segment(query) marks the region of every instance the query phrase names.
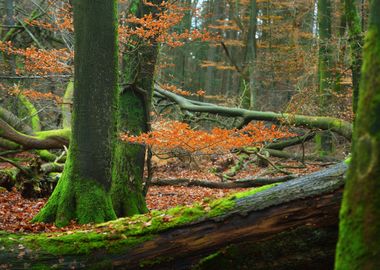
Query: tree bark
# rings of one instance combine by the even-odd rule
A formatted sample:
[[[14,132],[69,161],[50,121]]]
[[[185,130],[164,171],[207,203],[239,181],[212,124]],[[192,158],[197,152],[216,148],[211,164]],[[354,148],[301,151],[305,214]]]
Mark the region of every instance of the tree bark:
[[[380,269],[380,190],[380,120],[379,116],[380,108],[380,81],[379,77],[380,69],[380,0],[372,0],[371,5],[370,22],[364,49],[364,57],[361,81],[358,112],[355,124],[354,140],[352,149],[353,153],[349,171],[340,215],[339,238],[337,249],[335,269],[341,270],[350,269]]]
[[[353,88],[353,112],[356,113],[358,104],[359,94],[360,74],[362,63],[362,49],[364,41],[362,37],[361,25],[357,7],[356,6],[356,0],[345,0],[345,14],[349,32],[349,40],[351,55],[351,64]]]
[[[176,208],[163,212],[155,212],[145,215],[113,221],[99,225],[92,230],[54,234],[20,235],[0,233],[0,263],[16,269],[28,265],[47,267],[53,266],[57,269],[75,268],[96,269],[180,269],[331,269],[333,265],[335,247],[337,236],[338,213],[343,182],[342,176],[346,167],[343,163],[329,169],[261,190],[231,197],[204,205],[199,205],[192,208]]]
[[[117,71],[118,61],[117,36],[117,14],[116,10],[117,4],[115,0],[101,1],[80,0],[74,2],[75,52],[75,69],[74,98],[72,130],[70,147],[64,171],[52,195],[46,205],[34,219],[33,221],[54,222],[59,226],[63,226],[69,223],[71,219],[76,219],[79,223],[100,222],[116,218],[112,205],[110,193],[112,174],[112,167],[113,149],[115,144],[117,123],[116,118],[116,110],[118,98],[118,75]]]
[[[335,79],[332,72],[333,66],[331,39],[331,29],[332,11],[331,0],[318,0],[318,10],[319,44],[318,70],[320,110],[321,115],[326,115],[331,99],[331,94],[334,89],[334,85]],[[333,149],[332,140],[332,136],[327,132],[323,132],[322,134],[318,135],[316,139],[318,150],[321,156],[331,153]]]

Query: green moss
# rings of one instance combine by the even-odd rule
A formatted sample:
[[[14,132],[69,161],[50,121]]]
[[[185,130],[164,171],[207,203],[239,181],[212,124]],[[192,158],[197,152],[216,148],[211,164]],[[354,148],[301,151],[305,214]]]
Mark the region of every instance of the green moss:
[[[74,85],[74,81],[72,80],[71,79],[67,85],[66,90],[64,94],[62,106],[62,124],[63,128],[71,128],[71,106],[73,99]]]
[[[276,185],[277,184],[270,184],[272,185],[268,185],[257,188],[251,189],[247,191],[236,193],[226,198],[221,199],[217,200],[214,201],[209,204],[211,209],[208,214],[209,217],[212,217],[220,215],[226,212],[230,209],[234,207],[236,198],[237,199],[239,199],[253,195],[257,193],[268,189]]]
[[[25,109],[26,113],[25,113],[28,118],[29,118],[31,125],[33,131],[39,131],[41,130],[40,119],[38,113],[38,112],[35,107],[28,99],[28,98],[21,94],[20,95],[19,93],[18,98]]]
[[[34,270],[47,270],[51,269],[51,267],[43,264],[37,263],[39,264],[35,264],[31,265],[29,269]]]
[[[26,248],[35,250],[39,250],[42,254],[63,255],[90,254],[100,249],[106,249],[108,253],[119,253],[122,248],[123,252],[127,249],[131,249],[137,245],[152,239],[153,235],[138,237],[132,237],[110,231],[95,232],[91,231],[78,231],[76,232],[55,233],[45,234],[27,234],[23,235],[9,234],[4,232],[0,232],[0,248],[3,247],[6,249],[11,250],[22,245]]]
[[[70,129],[56,129],[58,130],[53,130],[36,132],[36,136],[37,138],[42,140],[46,139],[50,137],[62,137],[68,140],[70,139],[71,131]]]
[[[236,193],[228,197],[202,204],[195,204],[191,207],[185,206],[179,206],[169,209],[166,211],[153,211],[144,215],[136,215],[129,218],[123,218],[98,225],[98,227],[107,227],[111,226],[114,230],[125,233],[130,236],[155,234],[161,231],[169,229],[180,225],[192,223],[209,217],[214,217],[222,215],[235,206],[236,199],[239,199],[256,194],[259,192],[264,191],[276,185],[272,184],[258,188],[255,188],[247,191]]]
[[[58,157],[54,154],[53,154],[47,150],[37,150],[36,152],[41,158],[42,159],[45,161],[54,162],[57,158]]]
[[[214,263],[212,262],[217,258],[222,255],[220,251],[213,253],[201,259],[198,264],[195,268],[199,268],[205,265],[208,265],[209,261],[210,262]]]
[[[139,265],[141,268],[148,267],[153,267],[155,265],[161,264],[167,262],[169,262],[173,260],[173,257],[167,256],[161,256],[153,259],[149,259],[143,260],[139,263]]]
[[[54,222],[58,226],[65,226],[72,220],[76,220],[81,224],[92,223],[90,222],[98,223],[117,218],[113,210],[110,196],[103,186],[102,186],[93,179],[84,179],[77,174],[73,161],[75,155],[70,149],[69,157],[65,165],[65,169],[53,193],[45,206],[33,220],[36,222]]]

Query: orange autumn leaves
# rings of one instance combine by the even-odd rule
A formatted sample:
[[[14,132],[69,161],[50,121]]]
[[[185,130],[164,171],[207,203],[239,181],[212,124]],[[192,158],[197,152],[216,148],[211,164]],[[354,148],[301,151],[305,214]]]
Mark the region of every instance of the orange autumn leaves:
[[[194,40],[207,41],[215,40],[219,38],[204,29],[201,31],[197,29],[183,31],[181,34],[170,30],[172,27],[179,24],[182,20],[186,12],[190,12],[192,8],[163,1],[161,4],[156,5],[148,1],[144,1],[145,5],[152,7],[157,10],[157,13],[153,15],[152,13],[146,14],[140,18],[132,15],[128,16],[126,19],[122,19],[119,28],[119,36],[121,41],[127,43],[134,42],[131,37],[136,36],[144,40],[149,42],[153,40],[160,43],[164,43],[169,46],[174,47],[182,46],[186,40],[196,41]]]
[[[211,131],[197,130],[192,129],[188,124],[176,121],[161,121],[157,123],[158,128],[153,131],[136,136],[130,136],[126,134],[121,135],[122,140],[133,143],[142,144],[152,146],[155,152],[159,153],[177,150],[184,151],[191,154],[212,154],[225,153],[233,149],[256,145],[260,147],[266,142],[279,138],[293,136],[289,131],[279,128],[273,125],[268,127],[262,122],[250,123],[242,129],[229,129],[213,128]]]
[[[206,92],[205,91],[201,89],[193,93],[189,91],[183,90],[174,85],[166,84],[164,84],[162,85],[165,90],[172,92],[179,95],[186,96],[205,96]]]
[[[72,73],[72,66],[69,64],[73,58],[73,53],[66,49],[52,49],[48,50],[31,47],[24,49],[19,49],[14,47],[11,42],[4,42],[0,41],[0,51],[10,55],[16,55],[24,58],[24,65],[23,70],[19,69],[16,70],[17,75],[25,72],[28,73],[32,73],[38,75],[46,75],[52,73]]]
[[[172,47],[182,46],[187,41],[211,41],[220,38],[203,29],[203,30],[194,29],[190,31],[186,30],[181,33],[173,32],[172,27],[179,24],[182,20],[185,13],[191,11],[196,12],[192,8],[163,1],[160,5],[155,5],[148,1],[144,1],[145,5],[153,7],[158,10],[157,15],[147,14],[141,18],[131,15],[125,18],[121,17],[119,21],[119,39],[121,43],[136,45],[137,40],[132,37],[137,37],[147,42],[155,41],[160,43],[164,43]],[[48,49],[36,48],[32,46],[27,48],[17,48],[10,42],[4,42],[0,41],[0,51],[10,55],[15,55],[24,59],[24,66],[16,70],[17,75],[26,74],[44,75],[53,74],[72,74],[73,70],[72,65],[74,54],[69,48],[55,49]],[[57,33],[63,33],[68,34],[73,32],[73,23],[72,8],[68,3],[60,4],[50,0],[49,5],[48,18],[35,20],[23,19],[24,23],[30,26],[40,28]]]
[[[42,93],[32,89],[27,89],[21,88],[17,85],[15,85],[15,86],[9,89],[8,92],[9,95],[14,96],[22,95],[33,101],[40,100],[49,100],[53,101],[58,104],[62,102],[62,98],[52,93]],[[1,85],[0,87],[0,91],[2,89]]]

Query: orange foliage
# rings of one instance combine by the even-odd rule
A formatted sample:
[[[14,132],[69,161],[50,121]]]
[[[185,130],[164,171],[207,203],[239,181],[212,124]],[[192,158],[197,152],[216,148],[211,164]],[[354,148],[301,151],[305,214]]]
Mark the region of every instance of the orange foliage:
[[[205,95],[205,91],[201,89],[196,92],[197,93],[192,93],[188,91],[183,90],[174,85],[167,84],[163,84],[162,87],[166,90],[174,93],[177,94],[185,96],[203,96]]]
[[[214,128],[210,131],[197,130],[193,130],[188,124],[176,121],[160,121],[156,130],[136,136],[130,136],[127,134],[120,135],[122,139],[128,142],[149,145],[154,147],[157,152],[178,150],[193,154],[201,154],[224,153],[237,148],[255,145],[260,146],[265,142],[271,141],[276,138],[287,137],[294,135],[285,130],[280,130],[277,126],[266,127],[263,122],[251,123],[242,129],[232,129],[230,130],[218,128]]]
[[[182,46],[186,40],[193,41],[198,40],[203,41],[218,40],[218,37],[214,36],[209,32],[204,29],[202,31],[195,29],[191,31],[186,30],[182,33],[171,32],[170,29],[174,26],[180,23],[183,18],[186,11],[190,11],[192,8],[177,5],[168,2],[164,2],[158,6],[150,2],[144,1],[145,4],[156,8],[158,12],[155,15],[151,14],[146,14],[141,18],[131,15],[126,19],[122,20],[122,24],[119,27],[119,36],[122,42],[126,43],[131,42],[130,38],[136,36],[145,40],[150,41],[154,40],[158,42],[167,44],[168,46],[175,47]],[[134,24],[134,28],[130,26]]]
[[[50,22],[43,21],[39,20],[25,20],[25,24],[26,23],[32,26],[37,26],[53,32],[66,30],[70,32],[74,31],[73,23],[72,8],[68,3],[63,3],[60,1],[49,1],[49,3],[54,12],[51,11],[49,12],[50,18],[54,18],[54,21]]]
[[[71,61],[74,57],[73,53],[66,49],[49,49],[51,50],[38,49],[34,47],[30,47],[25,49],[19,49],[13,47],[11,42],[4,42],[0,41],[0,51],[4,52],[8,54],[17,55],[25,58],[24,71],[32,73],[39,75],[45,75],[51,73],[72,73],[72,67],[66,63]],[[22,73],[22,70],[19,69],[15,72]]]
[[[21,94],[28,98],[32,100],[51,100],[57,103],[62,103],[62,98],[52,93],[43,93],[36,91],[32,89],[21,89],[17,86],[14,86],[14,87],[8,90],[8,94],[14,96]]]

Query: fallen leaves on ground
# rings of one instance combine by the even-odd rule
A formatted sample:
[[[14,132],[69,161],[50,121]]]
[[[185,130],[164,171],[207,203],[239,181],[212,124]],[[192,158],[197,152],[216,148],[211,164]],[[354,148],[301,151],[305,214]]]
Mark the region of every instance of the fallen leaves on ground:
[[[36,223],[30,223],[31,219],[36,215],[46,202],[48,198],[32,199],[26,199],[21,197],[20,193],[15,190],[9,191],[0,187],[0,230],[12,232],[69,232],[78,229],[89,229],[92,225],[80,225],[74,222],[68,226],[61,228],[57,228],[54,224]],[[197,202],[201,202],[206,198],[214,199],[223,197],[231,193],[241,191],[245,189],[214,189],[192,186],[193,187],[173,186],[163,186],[165,187],[151,186],[146,199],[149,210],[163,210],[180,205],[190,205]],[[220,181],[220,179],[208,170],[191,169],[178,162],[173,163],[161,164],[155,169],[155,178],[175,179],[182,178],[195,179],[211,181]],[[238,173],[235,177],[237,179],[255,175],[264,174],[268,168],[264,169],[253,165],[248,165],[245,169]],[[296,174],[306,174],[321,169],[321,164],[316,163],[305,168],[292,168],[286,169]],[[202,168],[210,168],[213,166],[211,162],[202,164]],[[296,167],[297,162],[287,162],[287,165]],[[276,176],[279,174],[273,173],[269,176]]]

